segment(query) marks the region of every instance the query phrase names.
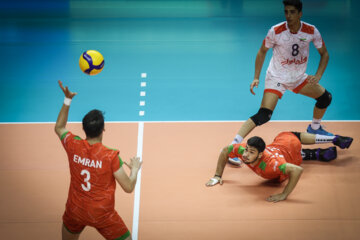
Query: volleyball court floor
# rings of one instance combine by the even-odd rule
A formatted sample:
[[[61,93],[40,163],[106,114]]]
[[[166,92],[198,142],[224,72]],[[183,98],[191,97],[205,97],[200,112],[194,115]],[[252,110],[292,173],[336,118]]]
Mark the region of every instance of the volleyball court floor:
[[[120,149],[122,158],[127,161],[141,150],[143,162],[139,192],[125,194],[118,185],[116,193],[116,208],[135,238],[142,240],[215,239],[302,239],[357,239],[360,232],[360,165],[359,150],[360,116],[357,90],[360,86],[358,79],[359,34],[352,26],[358,22],[357,1],[324,1],[320,3],[308,1],[304,9],[304,20],[316,25],[322,33],[330,55],[330,60],[321,84],[333,94],[334,99],[326,114],[324,123],[328,131],[355,138],[352,146],[346,150],[338,150],[338,159],[329,163],[311,161],[303,163],[304,172],[295,189],[286,201],[271,203],[264,201],[269,195],[281,192],[285,186],[263,180],[246,167],[240,169],[229,165],[225,169],[223,185],[208,188],[204,185],[214,174],[219,151],[232,140],[242,123],[234,121],[246,119],[257,111],[261,100],[264,84],[260,84],[255,97],[249,93],[249,84],[253,77],[255,56],[268,30],[273,25],[283,20],[281,0],[277,12],[270,1],[242,1],[254,6],[254,12],[247,12],[243,9],[231,9],[240,15],[225,17],[134,18],[68,17],[28,18],[14,16],[0,20],[0,49],[5,57],[1,58],[0,99],[0,239],[60,239],[62,219],[69,187],[69,172],[66,154],[53,129],[63,96],[55,81],[59,79],[79,94],[70,109],[68,129],[84,138],[80,121],[87,110],[97,108],[106,112],[106,129],[103,141],[105,145]],[[312,116],[314,100],[286,92],[271,120],[291,120],[287,122],[272,121],[254,130],[249,136],[260,135],[268,144],[280,131],[304,131],[309,123],[304,121]],[[82,52],[89,49],[99,50],[105,57],[105,67],[101,74],[89,77],[78,69],[78,59]],[[148,73],[146,92],[146,106],[139,106],[141,87],[138,73]],[[311,46],[307,73],[314,74],[318,65],[319,53]],[[80,238],[88,240],[102,239],[94,228],[86,228]],[[262,71],[262,80],[271,56],[269,52]],[[139,134],[140,121],[144,121],[143,134]],[[137,113],[142,109],[147,111],[143,117]],[[134,217],[134,208],[139,211],[139,215]]]
[[[234,134],[240,126],[242,122],[145,122],[143,132],[141,184],[139,193],[126,194],[117,185],[116,198],[116,208],[131,231],[134,229],[133,222],[134,195],[140,193],[139,221],[135,222],[139,239],[145,240],[162,239],[346,239],[358,239],[360,222],[360,191],[358,185],[360,181],[360,161],[358,154],[360,147],[356,134],[360,132],[360,122],[325,122],[326,127],[336,133],[354,137],[354,141],[350,149],[342,150],[338,148],[338,158],[332,162],[326,163],[311,161],[303,163],[304,171],[295,189],[286,201],[275,203],[266,202],[265,198],[272,194],[281,192],[285,185],[271,182],[262,179],[246,167],[240,168],[227,165],[224,174],[224,184],[209,188],[204,185],[214,173],[220,149],[230,142]],[[0,227],[1,239],[60,239],[61,218],[64,210],[69,183],[69,173],[66,155],[53,129],[54,124],[0,124],[2,146],[0,173]],[[120,149],[122,158],[126,160],[137,154],[139,141],[138,136],[138,122],[128,123],[106,123],[103,144]],[[303,122],[271,122],[254,130],[251,135],[260,135],[268,143],[281,131],[303,131],[309,123]],[[102,239],[95,229],[86,227],[80,239]],[[67,128],[83,137],[81,123],[70,123]]]

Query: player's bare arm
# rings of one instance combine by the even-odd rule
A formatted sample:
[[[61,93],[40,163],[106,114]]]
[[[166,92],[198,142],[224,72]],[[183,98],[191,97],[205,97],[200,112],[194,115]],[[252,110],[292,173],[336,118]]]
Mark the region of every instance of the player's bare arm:
[[[323,45],[321,48],[317,49],[321,57],[320,60],[319,64],[318,69],[315,76],[313,75],[309,75],[308,78],[308,82],[311,84],[315,84],[319,82],[327,66],[329,59],[329,55],[325,45],[323,43]]]
[[[69,109],[70,107],[70,102],[66,103],[64,101],[64,103],[59,113],[55,126],[55,131],[59,138],[67,131],[65,127],[67,122]],[[59,79],[58,83],[60,87],[64,93],[66,99],[70,99],[70,100],[78,93],[74,92],[71,92],[66,85],[66,87],[65,88],[60,80]]]
[[[265,59],[268,48],[267,49],[263,43],[257,54],[255,64],[255,72],[254,79],[250,86],[250,90],[253,95],[255,95],[255,93],[253,90],[254,87],[258,87],[261,70]]]
[[[226,148],[223,148],[219,156],[216,171],[214,177],[211,178],[206,184],[206,186],[213,186],[219,183],[221,185],[223,184],[222,177],[224,170],[225,166],[229,156],[228,151],[228,147],[224,147]]]
[[[292,192],[296,185],[303,171],[303,168],[294,164],[286,163],[286,165],[285,174],[289,175],[289,179],[287,184],[282,193],[273,195],[267,198],[267,201],[272,202],[278,202],[286,199],[291,192]]]
[[[125,192],[130,193],[134,190],[137,179],[137,175],[139,170],[140,170],[142,163],[142,162],[139,157],[134,157],[130,159],[130,163],[124,163],[131,169],[130,176],[128,176],[123,167],[120,167],[120,169],[113,173],[114,176],[117,181]]]

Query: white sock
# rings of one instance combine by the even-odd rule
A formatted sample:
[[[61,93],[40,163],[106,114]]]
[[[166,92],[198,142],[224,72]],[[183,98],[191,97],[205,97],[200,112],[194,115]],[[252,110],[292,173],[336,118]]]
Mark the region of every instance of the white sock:
[[[231,144],[238,144],[242,142],[243,138],[242,136],[241,138],[241,136],[237,134]]]
[[[316,134],[315,137],[315,142],[316,144],[321,143],[331,143],[332,141],[335,137],[336,136],[329,136]]]
[[[313,118],[311,125],[311,128],[314,130],[316,130],[320,128],[321,119],[317,119]]]

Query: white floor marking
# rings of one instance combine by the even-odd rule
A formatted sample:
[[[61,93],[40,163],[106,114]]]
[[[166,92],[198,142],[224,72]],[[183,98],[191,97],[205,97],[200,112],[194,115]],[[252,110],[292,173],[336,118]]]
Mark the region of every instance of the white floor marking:
[[[142,172],[141,168],[138,173],[137,182],[135,187],[134,204],[133,218],[132,233],[132,239],[134,240],[138,240],[139,217],[140,199],[141,176],[141,170]],[[138,125],[138,133],[137,152],[137,156],[141,158],[139,159],[142,161],[143,141],[144,126],[144,122],[139,122]]]

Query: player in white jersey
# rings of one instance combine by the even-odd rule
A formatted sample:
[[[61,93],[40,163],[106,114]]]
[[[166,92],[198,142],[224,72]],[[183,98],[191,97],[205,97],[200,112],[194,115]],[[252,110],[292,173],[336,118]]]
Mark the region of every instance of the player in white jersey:
[[[310,42],[313,42],[315,47],[320,50],[323,45],[323,42],[320,33],[314,26],[301,21],[300,31],[296,33],[291,33],[288,29],[287,23],[286,21],[272,27],[264,40],[263,45],[267,48],[273,48],[273,55],[269,64],[267,71],[265,83],[266,83],[265,92],[269,91],[275,93],[281,98],[286,89],[292,90],[304,82],[308,76],[306,72],[309,54],[309,48]],[[281,86],[276,86],[278,82]]]
[[[283,0],[286,21],[272,27],[269,31],[257,55],[255,63],[255,74],[254,79],[250,86],[251,93],[255,95],[253,88],[259,86],[259,78],[266,54],[269,48],[273,48],[273,54],[266,73],[265,82],[265,88],[260,108],[258,112],[247,120],[241,127],[236,136],[232,144],[240,143],[255,127],[263,124],[269,121],[276,106],[278,101],[287,89],[317,100],[313,112],[313,122],[307,127],[307,132],[315,134],[333,136],[333,134],[326,131],[320,125],[321,120],[331,102],[332,96],[327,90],[318,83],[320,80],[326,68],[329,58],[328,52],[320,34],[316,27],[300,20],[302,16],[302,2],[299,0]],[[309,55],[309,47],[311,41],[317,49],[320,55],[320,60],[316,75],[307,75],[306,71]],[[239,159],[229,159],[230,163],[240,165],[241,163]]]

